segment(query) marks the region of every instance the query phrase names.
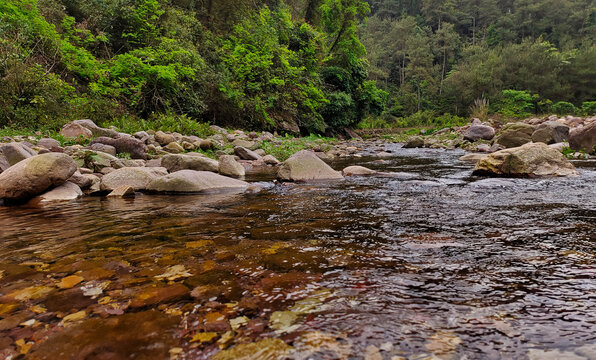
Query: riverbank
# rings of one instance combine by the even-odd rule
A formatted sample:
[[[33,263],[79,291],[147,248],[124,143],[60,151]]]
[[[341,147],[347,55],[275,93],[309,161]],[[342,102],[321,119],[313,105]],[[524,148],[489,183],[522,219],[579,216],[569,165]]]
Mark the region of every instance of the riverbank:
[[[398,141],[404,141],[404,149],[421,147],[453,149],[458,148],[492,154],[496,156],[469,155],[461,160],[478,162],[476,171],[486,175],[517,176],[572,175],[576,173],[571,164],[563,158],[588,159],[596,147],[596,118],[550,117],[506,124],[483,123],[476,118],[468,125],[414,136],[396,135],[369,136],[364,140],[354,133],[354,139],[342,140],[315,136],[296,138],[269,133],[246,132],[239,130],[228,130],[215,126],[203,127],[204,137],[159,131],[140,131],[130,134],[120,132],[115,128],[101,128],[90,120],[79,120],[66,124],[54,138],[38,135],[4,137],[0,149],[0,196],[6,204],[28,201],[39,203],[72,200],[85,195],[107,195],[112,198],[134,196],[135,192],[188,194],[209,191],[260,191],[259,185],[251,184],[245,179],[276,178],[282,181],[303,181],[340,179],[345,175],[370,175],[374,173],[368,169],[344,169],[343,174],[329,167],[325,162],[337,158],[358,158],[371,153],[380,160],[392,157],[385,145]],[[521,165],[514,168],[508,165],[513,157]]]

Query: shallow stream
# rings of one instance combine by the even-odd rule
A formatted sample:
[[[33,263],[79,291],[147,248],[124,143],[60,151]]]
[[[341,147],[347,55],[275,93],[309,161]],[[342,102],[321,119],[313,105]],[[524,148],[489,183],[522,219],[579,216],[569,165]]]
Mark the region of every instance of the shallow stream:
[[[382,160],[371,156],[330,162],[337,170],[349,165],[361,165],[389,173],[385,176],[353,177],[337,182],[309,184],[266,184],[260,193],[178,196],[139,195],[134,199],[115,200],[98,197],[44,207],[18,206],[0,208],[0,357],[42,359],[199,359],[268,358],[315,359],[596,359],[596,163],[588,161],[576,162],[580,177],[544,179],[484,179],[471,176],[472,166],[457,160],[464,152],[423,149],[402,150],[398,145],[386,145],[396,156]]]

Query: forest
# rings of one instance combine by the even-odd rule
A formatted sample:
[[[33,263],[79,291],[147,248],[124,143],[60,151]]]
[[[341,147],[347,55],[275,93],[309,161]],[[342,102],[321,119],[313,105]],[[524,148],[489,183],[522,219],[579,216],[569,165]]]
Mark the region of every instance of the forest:
[[[0,127],[28,129],[59,129],[65,122],[87,117],[101,124],[171,121],[197,121],[229,127],[299,133],[333,134],[345,128],[453,124],[469,116],[479,117],[497,113],[508,118],[550,113],[586,115],[596,113],[596,6],[592,0],[344,0],[58,0],[4,0],[0,2]]]

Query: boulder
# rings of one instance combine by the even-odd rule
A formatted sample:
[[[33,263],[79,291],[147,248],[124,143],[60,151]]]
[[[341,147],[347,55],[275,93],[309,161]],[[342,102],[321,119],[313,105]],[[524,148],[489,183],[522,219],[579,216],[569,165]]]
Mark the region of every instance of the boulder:
[[[7,159],[0,153],[0,173],[4,172],[6,170],[11,166]]]
[[[0,150],[8,162],[11,166],[21,161],[31,157],[37,155],[34,151],[22,143],[12,142],[11,143],[5,144],[0,147]]]
[[[559,143],[567,140],[569,135],[570,128],[566,125],[556,121],[548,121],[539,125],[532,135],[532,142],[541,142],[547,144]]]
[[[91,150],[99,151],[105,153],[109,154],[113,156],[116,156],[117,152],[116,148],[113,146],[105,144],[99,143],[93,143],[90,147]]]
[[[261,156],[257,154],[253,151],[248,149],[248,148],[241,146],[235,146],[234,148],[234,152],[240,159],[245,160],[256,160],[261,159]]]
[[[596,153],[596,121],[589,123],[585,126],[580,128],[579,127],[572,130],[569,135],[569,146],[573,149],[577,151],[584,151],[591,154]]]
[[[126,185],[122,185],[113,190],[112,192],[107,195],[107,197],[117,197],[121,198],[128,197],[133,197],[135,196],[134,189],[130,186]]]
[[[473,142],[480,140],[492,140],[495,134],[495,130],[491,126],[483,125],[472,125],[468,127],[464,133],[464,139]]]
[[[83,175],[77,170],[67,181],[76,185],[81,189],[85,189],[89,188],[92,184],[94,180],[94,175],[87,174]]]
[[[188,154],[169,154],[164,156],[161,160],[161,165],[166,168],[170,172],[175,172],[181,170],[187,170],[205,171],[218,172],[219,168],[219,161],[209,158],[198,153],[190,153]]]
[[[487,155],[485,154],[467,154],[460,157],[459,160],[465,162],[475,163],[480,160],[484,158]]]
[[[96,137],[114,137],[118,135],[118,132],[114,130],[100,127],[95,124],[92,120],[88,119],[82,119],[71,122],[77,124],[86,128],[91,131],[92,135]]]
[[[112,171],[102,178],[100,188],[104,191],[112,191],[117,188],[123,186],[129,186],[136,190],[145,190],[150,182],[167,174],[167,170],[165,168],[155,167],[148,168],[134,167],[123,168]]]
[[[530,143],[518,147],[502,150],[488,155],[478,161],[474,170],[474,175],[490,175],[514,177],[566,176],[578,174],[573,165],[557,150],[549,147],[543,143]]]
[[[186,150],[178,143],[176,142],[172,142],[168,144],[162,149],[170,153],[177,154],[182,153]]]
[[[302,150],[294,154],[290,158],[283,162],[277,173],[278,178],[283,181],[298,181],[323,180],[342,179],[343,177],[339,172],[334,170],[312,152],[306,150]]]
[[[253,149],[256,145],[255,142],[241,139],[237,139],[233,141],[234,148],[235,147],[241,147],[249,149]]]
[[[266,155],[261,159],[268,165],[276,165],[280,164],[280,161],[272,155]]]
[[[60,201],[68,201],[77,199],[83,196],[83,193],[79,187],[75,184],[69,181],[47,192],[32,199],[31,202],[36,203],[42,203]]]
[[[157,131],[154,136],[156,141],[162,146],[165,146],[171,143],[176,141],[176,139],[172,134],[168,134],[161,131]]]
[[[350,166],[348,167],[347,167],[342,170],[342,174],[345,176],[362,176],[373,175],[377,173],[377,171],[372,170],[362,166]]]
[[[67,138],[92,138],[93,136],[92,131],[81,125],[76,123],[71,122],[64,125],[59,134]]]
[[[38,146],[46,148],[46,149],[54,151],[56,149],[60,148],[60,142],[54,139],[48,138],[41,138],[37,143]]]
[[[492,152],[491,150],[491,146],[487,144],[479,144],[476,150],[480,152],[488,153]]]
[[[243,181],[227,177],[207,171],[181,170],[154,180],[148,185],[147,190],[158,192],[185,193],[197,193],[206,191],[227,190],[243,190],[247,188],[249,184]]]
[[[200,149],[204,150],[208,150],[213,148],[214,146],[213,142],[211,140],[205,139],[206,140],[201,140],[199,141],[199,145]]]
[[[531,125],[522,123],[512,123],[505,126],[494,142],[507,148],[512,148],[521,146],[532,141],[532,135],[535,130],[535,127]]]
[[[245,176],[245,168],[239,163],[238,163],[233,155],[224,155],[219,158],[219,173],[223,175],[235,177],[240,177]]]
[[[142,159],[146,160],[147,156],[144,143],[138,139],[130,136],[120,136],[117,138],[100,137],[91,141],[91,145],[98,143],[101,144],[113,146],[116,149],[117,153],[128,153],[132,159]]]
[[[414,136],[414,137],[409,138],[406,143],[407,144],[404,144],[403,148],[420,148],[424,146],[424,140],[423,138],[418,136]]]
[[[43,193],[50,188],[62,185],[72,176],[77,169],[74,160],[67,155],[62,153],[48,153],[31,157],[16,164],[0,174],[0,198],[14,200],[18,200],[27,199]]]

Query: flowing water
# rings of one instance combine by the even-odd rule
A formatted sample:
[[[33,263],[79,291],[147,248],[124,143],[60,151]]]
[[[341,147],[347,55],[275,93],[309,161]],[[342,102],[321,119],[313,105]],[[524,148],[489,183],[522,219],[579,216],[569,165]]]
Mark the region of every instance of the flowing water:
[[[580,177],[545,179],[483,179],[471,176],[472,166],[457,160],[464,152],[437,150],[407,150],[388,144],[395,156],[381,161],[372,156],[331,162],[336,169],[358,164],[389,173],[384,176],[346,178],[342,181],[310,184],[266,184],[260,193],[180,196],[139,196],[129,200],[95,198],[44,207],[21,206],[0,208],[0,357],[61,359],[229,359],[238,358],[349,359],[596,359],[596,170],[593,161],[577,162]]]

